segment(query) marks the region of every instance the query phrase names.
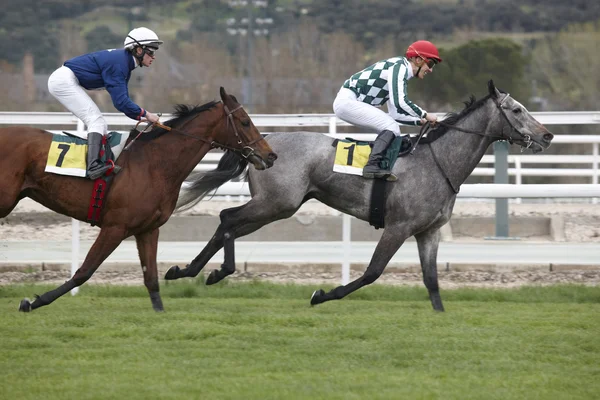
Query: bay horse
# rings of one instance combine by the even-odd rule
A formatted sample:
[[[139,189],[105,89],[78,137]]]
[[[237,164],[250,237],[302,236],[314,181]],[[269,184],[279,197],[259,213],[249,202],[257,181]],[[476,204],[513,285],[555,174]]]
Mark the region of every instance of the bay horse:
[[[367,268],[362,276],[346,285],[337,287],[326,294],[323,290],[316,290],[311,297],[312,305],[344,297],[358,289],[375,281],[383,272],[387,264],[408,237],[415,236],[424,280],[434,310],[444,311],[439,289],[437,269],[437,255],[440,238],[440,228],[450,220],[459,188],[479,163],[490,144],[500,139],[531,149],[535,154],[550,146],[553,135],[520,104],[508,94],[500,91],[489,80],[487,96],[477,101],[472,95],[461,113],[451,113],[427,134],[428,143],[419,145],[411,155],[398,159],[392,170],[399,181],[387,183],[387,197],[385,205],[385,228]],[[334,151],[333,138],[319,133],[298,132],[269,134],[267,140],[279,156],[277,165],[262,174],[250,170],[248,177],[252,199],[244,205],[223,210],[220,214],[220,223],[214,235],[195,259],[183,269],[173,266],[166,272],[165,280],[196,276],[219,249],[224,248],[224,262],[219,270],[212,270],[205,283],[214,284],[235,271],[234,252],[234,239],[251,233],[270,222],[291,217],[308,199],[316,199],[331,207],[365,221],[369,221],[371,192],[374,182],[355,175],[349,175],[333,172]],[[206,189],[202,180],[197,180],[189,189],[191,194],[202,196]],[[218,176],[218,170],[206,173],[206,183]]]
[[[250,161],[258,171],[270,168],[277,157],[255,126],[241,105],[221,87],[220,92],[221,100],[194,107],[177,104],[174,118],[140,136],[127,151],[122,153],[117,162],[123,169],[114,179],[112,186],[106,197],[98,225],[101,229],[84,261],[73,277],[57,288],[38,296],[31,302],[27,299],[21,300],[20,311],[27,312],[49,304],[72,289],[85,283],[103,262],[126,237],[135,236],[145,283],[154,311],[164,311],[160,295],[157,267],[157,249],[160,227],[168,220],[175,208],[182,183],[207,152],[215,146],[224,149],[226,154],[231,154],[242,168]],[[0,129],[0,218],[6,217],[22,198],[28,197],[54,211],[85,222],[94,181],[44,172],[48,150],[53,136],[45,131],[28,127],[9,127]],[[129,144],[138,132],[133,128],[128,139]]]

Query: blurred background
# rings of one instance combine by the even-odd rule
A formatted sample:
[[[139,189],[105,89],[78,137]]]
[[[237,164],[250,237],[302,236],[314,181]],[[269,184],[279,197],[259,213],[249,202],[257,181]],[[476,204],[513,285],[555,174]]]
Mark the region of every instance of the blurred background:
[[[488,79],[493,78],[498,87],[510,93],[532,111],[596,110],[600,101],[600,2],[584,0],[433,0],[194,0],[165,2],[156,0],[4,0],[0,21],[0,111],[66,111],[48,94],[47,76],[67,59],[90,51],[122,47],[124,38],[130,29],[141,25],[153,29],[165,43],[151,68],[133,71],[129,90],[135,101],[155,112],[171,112],[175,103],[197,104],[218,98],[218,87],[223,86],[254,113],[332,113],[332,102],[337,91],[347,77],[378,60],[402,54],[412,41],[426,38],[437,45],[444,60],[426,80],[409,82],[409,97],[426,109],[437,112],[458,111],[471,94],[480,97],[486,94]],[[103,112],[115,112],[107,92],[99,91],[91,93]]]

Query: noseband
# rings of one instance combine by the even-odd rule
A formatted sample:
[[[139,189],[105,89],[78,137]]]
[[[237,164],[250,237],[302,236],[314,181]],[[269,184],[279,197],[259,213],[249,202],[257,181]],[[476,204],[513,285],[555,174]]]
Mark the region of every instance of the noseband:
[[[512,131],[513,131],[520,135],[523,139],[525,146],[521,146],[521,150],[522,152],[533,144],[533,140],[532,140],[530,135],[524,134],[514,127],[506,115],[504,110],[509,109],[503,106],[504,102],[511,96],[508,92],[500,102],[494,99],[494,103],[495,103],[502,116]],[[505,140],[512,144],[513,144],[514,138],[508,134],[503,133],[505,130],[503,126],[502,133],[500,136],[494,135],[489,135],[480,132],[459,127],[455,125],[447,124],[442,121],[438,121],[437,123],[448,128],[455,129],[467,133],[475,134],[480,136],[494,138],[494,139]]]
[[[230,150],[239,154],[246,159],[254,154],[255,150],[250,146],[264,139],[263,136],[245,144],[241,136],[238,132],[233,119],[233,114],[244,107],[241,105],[230,111],[228,107],[223,103],[223,107],[226,114],[227,122],[227,128],[229,128],[230,122],[238,144],[242,148],[232,147],[213,140],[208,140],[201,137],[198,137],[182,131],[183,127],[192,121],[201,114],[198,114],[183,124],[181,128],[177,129],[162,124],[158,122],[148,125],[150,127],[156,126],[163,129],[199,140],[209,144],[213,148],[219,148],[225,150]],[[147,128],[139,133],[125,149],[126,151],[140,135],[145,132]],[[139,125],[140,121],[136,126]]]
[[[525,142],[525,146],[521,146],[521,152],[528,148],[533,144],[533,140],[532,140],[530,135],[524,134],[514,127],[514,126],[510,121],[503,110],[509,109],[507,107],[503,107],[503,103],[510,97],[510,93],[506,93],[505,97],[499,102],[495,101],[495,102],[499,109],[501,114],[508,125],[511,129],[522,137],[524,142]],[[504,135],[504,127],[501,136],[506,138],[506,139],[512,146],[513,142],[513,138],[509,135]]]

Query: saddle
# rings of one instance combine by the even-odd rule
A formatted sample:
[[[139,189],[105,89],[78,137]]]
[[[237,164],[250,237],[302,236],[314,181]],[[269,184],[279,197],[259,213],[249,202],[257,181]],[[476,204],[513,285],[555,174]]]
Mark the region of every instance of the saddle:
[[[58,135],[54,134],[50,149],[45,171],[57,174],[70,176],[85,177],[87,170],[86,156],[87,152],[87,141],[77,136],[63,130],[64,135]],[[114,162],[120,153],[125,143],[127,137],[117,132],[110,132],[108,136],[104,137],[101,145],[100,160],[105,163],[112,163],[115,168],[108,171],[108,173],[94,180],[94,186],[92,191],[88,211],[87,220],[93,227],[99,223],[101,214],[104,204],[104,200],[113,180],[114,176],[118,171],[117,167]]]

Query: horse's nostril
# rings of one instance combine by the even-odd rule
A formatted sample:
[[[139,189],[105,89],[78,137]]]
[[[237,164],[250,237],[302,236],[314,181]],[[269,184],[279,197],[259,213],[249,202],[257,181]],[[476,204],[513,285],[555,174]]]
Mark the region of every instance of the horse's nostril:
[[[543,139],[548,142],[550,142],[554,137],[554,135],[550,133],[547,133],[543,135]]]
[[[268,158],[270,161],[274,161],[277,160],[278,156],[274,153],[269,153]]]

